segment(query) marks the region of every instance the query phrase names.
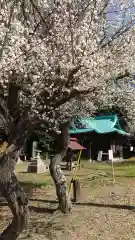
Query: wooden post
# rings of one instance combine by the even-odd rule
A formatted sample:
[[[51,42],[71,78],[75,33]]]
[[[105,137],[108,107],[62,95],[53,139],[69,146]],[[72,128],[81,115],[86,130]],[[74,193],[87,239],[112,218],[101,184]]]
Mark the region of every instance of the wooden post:
[[[70,171],[72,170],[72,163],[69,159],[69,162],[67,159],[67,170]]]
[[[124,146],[120,145],[120,159],[123,159],[123,147]]]
[[[90,142],[89,155],[89,162],[92,162],[91,153],[91,147],[92,143]]]
[[[80,181],[77,179],[73,180],[72,179],[73,187],[73,200],[74,202],[78,202],[80,199]]]
[[[113,151],[111,150],[108,151],[109,156],[109,160],[111,160],[112,166],[112,170],[113,180],[114,185],[115,183],[115,175],[113,161],[114,161],[113,156]]]

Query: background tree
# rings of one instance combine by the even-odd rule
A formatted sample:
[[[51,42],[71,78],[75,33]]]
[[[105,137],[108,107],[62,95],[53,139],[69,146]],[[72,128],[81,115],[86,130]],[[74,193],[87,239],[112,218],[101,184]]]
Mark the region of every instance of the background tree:
[[[4,121],[4,128],[8,130],[7,148],[0,155],[0,191],[6,198],[14,216],[12,223],[9,226],[2,234],[0,239],[16,239],[27,221],[28,212],[27,199],[14,174],[14,170],[17,159],[24,144],[30,133],[34,131],[39,125],[43,124],[49,134],[59,142],[57,152],[50,162],[50,172],[56,187],[56,192],[58,197],[60,210],[65,213],[70,209],[70,203],[66,188],[66,180],[59,168],[57,164],[65,155],[68,145],[68,123],[73,116],[91,114],[98,106],[99,101],[105,96],[103,93],[110,78],[123,77],[129,76],[129,72],[134,70],[134,33],[133,29],[134,19],[130,19],[125,23],[118,13],[114,30],[109,33],[110,29],[109,10],[112,5],[113,1],[109,0],[77,0],[67,1],[61,0],[57,1],[39,0],[41,1],[25,0],[19,0],[6,1],[2,0],[0,5],[0,89],[2,101],[0,103],[1,115]],[[126,13],[130,6],[129,1],[122,0],[120,1],[115,1],[115,7],[117,11]],[[57,134],[59,130],[62,134]],[[118,25],[118,19],[121,19]]]
[[[58,146],[57,140],[58,139],[56,139],[51,135],[47,132],[46,133],[47,128],[41,125],[38,129],[35,130],[29,138],[30,139],[28,139],[31,144],[33,141],[37,141],[38,142],[38,146],[36,147],[41,151],[41,155],[44,159],[47,152],[50,155],[52,155],[56,153],[55,151],[58,150],[57,144]]]

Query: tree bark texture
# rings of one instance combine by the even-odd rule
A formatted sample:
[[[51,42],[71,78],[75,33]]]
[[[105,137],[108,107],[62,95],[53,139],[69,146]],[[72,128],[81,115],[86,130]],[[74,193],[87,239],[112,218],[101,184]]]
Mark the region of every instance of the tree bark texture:
[[[66,178],[63,173],[63,172],[60,167],[60,165],[56,165],[55,161],[54,160],[53,158],[53,162],[51,159],[50,168],[50,173],[55,184],[57,197],[59,202],[59,208],[62,213],[68,213],[71,209],[71,204],[70,195],[68,194],[67,187]]]
[[[17,239],[17,238],[24,227],[27,223],[28,219],[28,201],[24,193],[23,189],[20,185],[14,173],[15,167],[17,161],[24,143],[26,139],[27,134],[27,130],[24,125],[23,122],[19,122],[15,128],[13,130],[8,140],[8,146],[4,151],[0,153],[0,195],[6,198],[9,207],[13,215],[13,219],[10,225],[4,230],[0,236],[0,240],[13,240]]]
[[[23,122],[19,122],[10,135],[7,144],[8,142],[8,147],[2,152],[0,152],[0,184],[2,181],[2,183],[6,182],[10,180],[14,171],[16,164],[17,161],[21,151],[26,139],[27,134],[27,130]]]
[[[13,219],[11,223],[2,233],[0,236],[0,240],[16,240],[20,233],[28,222],[29,215],[28,206],[28,201],[26,196],[24,193],[23,189],[20,185],[15,175],[13,174],[11,178],[6,182],[2,183],[1,181],[0,186],[0,191],[3,197],[4,196],[5,197],[8,203],[8,205],[13,215]]]
[[[68,125],[63,125],[61,131],[60,146],[61,144],[61,151],[60,153],[55,155],[50,161],[50,167],[49,165],[50,172],[56,188],[56,192],[59,203],[59,208],[62,213],[68,213],[71,209],[71,202],[70,197],[68,193],[67,187],[66,178],[63,173],[63,172],[60,167],[59,162],[64,158],[68,148],[69,139],[68,130]]]

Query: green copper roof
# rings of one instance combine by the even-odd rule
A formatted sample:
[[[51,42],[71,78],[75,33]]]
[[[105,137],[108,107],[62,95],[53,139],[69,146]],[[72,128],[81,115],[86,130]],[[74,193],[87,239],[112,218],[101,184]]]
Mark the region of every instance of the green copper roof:
[[[103,134],[109,133],[116,132],[122,135],[131,135],[125,131],[122,129],[121,129],[117,115],[110,115],[108,116],[100,116],[88,118],[82,117],[77,120],[77,124],[75,121],[74,123],[74,127],[70,128],[69,133],[72,134],[77,134],[91,132],[95,131],[96,133]]]

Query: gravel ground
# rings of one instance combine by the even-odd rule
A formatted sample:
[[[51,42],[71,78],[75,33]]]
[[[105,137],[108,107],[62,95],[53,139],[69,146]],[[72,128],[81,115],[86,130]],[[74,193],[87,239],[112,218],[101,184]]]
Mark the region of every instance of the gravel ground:
[[[57,211],[57,203],[51,203],[51,199],[55,200],[55,192],[53,188],[47,189],[40,189],[36,190],[33,195],[33,199],[37,199],[37,201],[33,200],[30,201],[30,206],[31,218],[28,227],[24,231],[18,238],[20,240],[28,240],[26,239],[35,240],[97,240],[135,240],[135,212],[134,208],[135,202],[135,179],[132,179],[127,182],[117,184],[105,185],[98,186],[92,189],[91,189],[89,185],[83,186],[81,193],[82,193],[82,200],[79,205],[75,204],[73,207],[72,213],[68,215],[63,215]],[[0,231],[4,228],[11,219],[8,207],[0,205]],[[39,201],[40,198],[44,201]]]

